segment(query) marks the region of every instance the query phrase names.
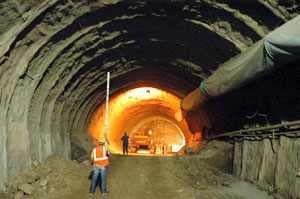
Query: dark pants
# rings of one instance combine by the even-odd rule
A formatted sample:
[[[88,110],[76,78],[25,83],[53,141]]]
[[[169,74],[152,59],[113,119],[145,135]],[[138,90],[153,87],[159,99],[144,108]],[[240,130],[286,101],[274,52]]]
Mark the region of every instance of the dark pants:
[[[125,151],[128,156],[128,144],[123,144],[123,155],[125,155]]]

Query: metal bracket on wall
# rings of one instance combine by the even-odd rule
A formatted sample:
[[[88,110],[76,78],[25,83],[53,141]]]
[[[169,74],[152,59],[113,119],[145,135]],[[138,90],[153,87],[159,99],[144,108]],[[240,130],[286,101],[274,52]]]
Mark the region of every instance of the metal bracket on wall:
[[[243,129],[235,131],[225,133],[214,136],[208,138],[208,140],[219,139],[217,138],[227,137],[231,139],[235,137],[246,137],[251,140],[260,140],[268,138],[274,140],[280,136],[282,135],[289,136],[293,133],[296,137],[300,136],[300,121],[295,121],[291,122],[282,122],[281,124],[271,125],[266,126],[262,127],[247,129]],[[283,128],[288,130],[292,130],[297,129],[294,131],[279,131]]]

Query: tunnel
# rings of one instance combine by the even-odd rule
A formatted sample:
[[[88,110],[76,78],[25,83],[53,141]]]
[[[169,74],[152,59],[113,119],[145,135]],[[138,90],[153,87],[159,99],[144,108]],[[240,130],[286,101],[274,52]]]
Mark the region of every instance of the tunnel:
[[[194,139],[194,134],[198,134],[198,142],[200,139],[201,128],[210,127],[209,119],[204,110],[199,110],[196,114],[200,120],[197,123],[198,129],[190,129],[186,122],[178,122],[174,117],[175,113],[180,110],[180,93],[185,92],[175,87],[178,83],[183,85],[188,83],[182,82],[179,78],[171,76],[167,74],[163,79],[169,79],[174,78],[174,83],[169,83],[161,82],[162,73],[158,74],[150,71],[138,71],[132,76],[144,79],[140,80],[133,79],[129,81],[132,85],[121,89],[114,94],[110,94],[108,117],[108,138],[111,142],[110,149],[112,153],[122,153],[122,145],[121,138],[125,131],[132,139],[137,134],[147,136],[151,136],[151,146],[160,145],[162,140],[174,150],[170,148],[169,152],[178,152],[184,146],[193,146],[198,143]],[[105,119],[106,101],[102,101],[102,104],[98,106],[99,108],[93,110],[89,124],[87,128],[87,133],[93,136],[95,144],[101,136],[103,139],[105,132]]]
[[[121,138],[126,131],[131,138],[136,134],[151,136],[152,146],[159,145],[163,140],[170,148],[170,154],[174,154],[187,148],[195,148],[209,136],[215,136],[243,129],[263,127],[299,120],[299,61],[294,62],[270,74],[225,95],[211,100],[204,106],[190,113],[190,121],[178,122],[173,115],[180,110],[180,102],[186,95],[197,87],[225,62],[238,55],[263,38],[270,32],[300,14],[299,1],[221,0],[198,0],[194,1],[178,0],[151,0],[137,1],[109,0],[75,1],[68,0],[26,1],[0,1],[0,108],[0,187],[3,191],[16,177],[32,167],[34,161],[43,162],[51,155],[57,155],[80,161],[89,158],[90,149],[104,136],[107,83],[107,72],[110,72],[108,126],[108,138],[111,143],[110,149],[113,154],[122,154]],[[299,141],[297,135],[284,142],[277,136],[272,146],[286,146],[287,150],[279,154],[274,162],[283,162],[284,153],[296,157],[299,150]],[[254,144],[241,141],[224,139],[234,144],[234,156],[241,159],[233,160],[233,165],[245,164],[247,149],[254,153]],[[246,171],[237,169],[231,172],[246,180],[250,178]],[[286,196],[300,197],[295,190],[283,191]],[[293,172],[300,168],[297,161],[293,163]],[[260,139],[258,145],[263,148],[265,142]],[[279,171],[272,167],[276,174],[283,175]],[[279,186],[278,189],[286,190],[286,186]],[[296,186],[298,182],[293,180],[292,184]],[[268,183],[276,186],[272,176],[273,181]]]

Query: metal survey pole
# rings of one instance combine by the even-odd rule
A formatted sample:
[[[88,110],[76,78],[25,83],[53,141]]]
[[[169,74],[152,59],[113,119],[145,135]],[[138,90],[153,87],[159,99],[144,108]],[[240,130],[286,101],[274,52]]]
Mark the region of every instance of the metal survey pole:
[[[110,72],[107,72],[107,85],[106,100],[106,106],[105,121],[105,138],[107,138],[107,134],[108,118],[108,111],[109,95],[109,86],[110,76]]]

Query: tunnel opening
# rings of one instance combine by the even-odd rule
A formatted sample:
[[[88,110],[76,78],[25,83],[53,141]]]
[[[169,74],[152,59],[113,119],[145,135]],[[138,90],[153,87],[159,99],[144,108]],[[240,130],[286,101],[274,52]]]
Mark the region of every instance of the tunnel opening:
[[[143,155],[147,154],[156,155],[170,155],[175,154],[184,147],[194,147],[201,141],[201,132],[191,132],[186,122],[187,121],[179,122],[175,120],[174,114],[179,111],[179,105],[181,98],[166,90],[156,87],[144,86],[137,86],[137,87],[124,90],[111,96],[109,101],[108,124],[108,138],[110,142],[110,149],[113,154],[122,154],[122,143],[121,138],[126,131],[130,138],[129,145],[129,153],[133,155]],[[105,101],[102,101],[91,116],[87,128],[87,134],[93,137],[93,143],[96,144],[99,139],[104,137],[105,115]],[[205,115],[205,112],[200,113]]]

